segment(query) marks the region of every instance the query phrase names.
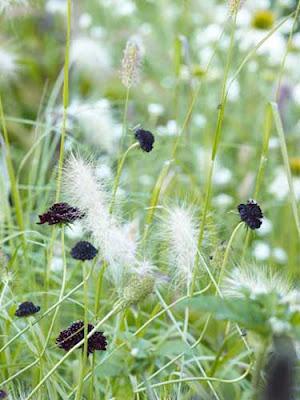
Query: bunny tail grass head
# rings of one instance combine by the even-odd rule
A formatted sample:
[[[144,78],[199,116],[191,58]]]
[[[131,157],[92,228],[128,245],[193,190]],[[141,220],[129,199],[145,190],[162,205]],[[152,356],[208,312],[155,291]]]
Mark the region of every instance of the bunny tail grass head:
[[[141,56],[141,50],[138,44],[135,40],[129,40],[126,45],[122,61],[121,76],[122,82],[124,86],[128,89],[133,86],[137,84],[140,78]]]
[[[252,265],[234,268],[224,280],[223,289],[223,294],[228,297],[242,298],[247,295],[251,298],[256,298],[256,296],[263,294],[276,293],[280,298],[284,298],[291,292],[291,286],[287,279],[286,279],[278,273],[271,271],[269,267],[257,266],[253,263]]]
[[[64,170],[64,182],[63,186],[66,194],[84,213],[84,217],[82,221],[83,228],[92,235],[93,243],[109,266],[109,271],[116,284],[120,283],[127,268],[135,265],[136,261],[136,237],[129,233],[126,225],[122,225],[118,219],[110,214],[109,209],[109,195],[104,183],[96,175],[96,171],[93,165],[79,157],[73,155],[67,161]]]
[[[180,285],[184,283],[189,284],[192,278],[193,270],[197,248],[198,227],[193,215],[192,209],[181,206],[179,206],[168,209],[167,217],[163,220],[163,228],[164,236],[167,237],[168,243],[168,253],[170,270],[176,284]]]

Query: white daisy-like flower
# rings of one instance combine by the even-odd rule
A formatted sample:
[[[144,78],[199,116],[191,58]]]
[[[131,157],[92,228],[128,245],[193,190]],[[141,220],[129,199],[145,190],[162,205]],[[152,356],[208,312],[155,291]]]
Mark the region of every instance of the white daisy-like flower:
[[[286,173],[282,167],[278,167],[276,170],[274,175],[275,177],[272,182],[268,189],[269,193],[271,193],[277,200],[281,201],[285,199],[289,193],[289,188],[288,181],[286,175]],[[293,185],[296,199],[299,200],[300,198],[300,178],[298,177],[293,177]]]
[[[0,80],[2,81],[15,78],[17,72],[19,68],[18,63],[18,57],[16,53],[3,47],[0,47]]]
[[[246,293],[250,295],[251,298],[255,298],[257,295],[273,293],[278,294],[281,298],[285,298],[291,291],[291,285],[285,278],[278,273],[271,271],[269,268],[261,266],[252,265],[243,267],[237,267],[232,270],[224,280],[222,293],[228,297],[244,298]]]

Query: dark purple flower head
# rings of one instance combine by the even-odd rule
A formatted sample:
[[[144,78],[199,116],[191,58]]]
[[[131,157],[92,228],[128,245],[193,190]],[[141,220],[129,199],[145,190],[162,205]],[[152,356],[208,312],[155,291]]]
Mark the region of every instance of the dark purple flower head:
[[[87,241],[79,241],[72,249],[71,251],[71,255],[74,259],[83,261],[87,260],[91,260],[97,255],[98,251],[92,244]]]
[[[4,399],[7,398],[7,394],[4,390],[0,390],[0,399]]]
[[[16,316],[19,317],[26,317],[34,314],[40,311],[40,307],[39,306],[35,306],[32,302],[27,301],[22,303],[21,303],[15,313]]]
[[[78,208],[70,206],[68,203],[56,203],[51,206],[47,212],[39,216],[40,222],[37,224],[43,224],[48,223],[49,225],[60,224],[68,224],[74,222],[75,220],[83,218],[84,215]]]
[[[248,199],[247,204],[241,204],[238,206],[238,210],[242,221],[251,229],[254,230],[260,228],[261,224],[262,224],[263,214],[261,209],[259,205],[253,200],[249,200]]]
[[[61,331],[57,339],[56,338],[56,343],[59,348],[63,349],[67,352],[73,348],[77,344],[84,339],[84,321],[76,321],[69,326],[66,330]],[[105,351],[107,346],[107,342],[105,337],[102,332],[96,331],[88,340],[87,351],[88,355],[92,353],[97,350]],[[88,324],[88,333],[90,333],[94,327],[92,324]],[[84,343],[79,347],[83,349]]]
[[[149,152],[153,149],[153,145],[155,141],[154,135],[149,131],[148,131],[141,129],[137,129],[135,132],[135,137],[138,141],[142,150],[146,151],[144,152]]]

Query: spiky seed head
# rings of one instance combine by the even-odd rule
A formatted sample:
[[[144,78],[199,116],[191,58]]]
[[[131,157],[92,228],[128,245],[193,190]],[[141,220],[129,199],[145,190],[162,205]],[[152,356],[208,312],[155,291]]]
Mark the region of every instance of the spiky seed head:
[[[241,7],[245,1],[246,0],[229,0],[228,3],[229,11],[231,15],[232,15],[236,14]]]
[[[141,55],[141,51],[139,46],[135,40],[129,40],[126,45],[122,61],[121,76],[122,82],[127,89],[133,86],[138,83],[140,77]]]
[[[125,307],[141,302],[152,293],[154,289],[155,281],[154,277],[150,275],[147,275],[143,277],[137,275],[132,277],[123,291],[123,296]]]

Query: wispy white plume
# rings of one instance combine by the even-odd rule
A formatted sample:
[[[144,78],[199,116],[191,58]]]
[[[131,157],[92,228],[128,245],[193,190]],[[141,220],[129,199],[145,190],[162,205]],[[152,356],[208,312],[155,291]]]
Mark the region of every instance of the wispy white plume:
[[[197,250],[197,236],[198,228],[191,209],[177,206],[168,210],[168,215],[163,224],[163,230],[165,233],[169,243],[169,264],[176,282],[180,284],[184,282],[190,283],[192,277],[195,258]]]
[[[239,267],[234,268],[224,280],[222,292],[225,296],[232,297],[243,298],[247,293],[251,298],[255,298],[256,296],[261,294],[276,293],[283,298],[288,295],[291,289],[291,286],[287,280],[277,272],[272,272],[269,268],[255,265],[249,265],[251,266]]]
[[[116,284],[120,284],[127,269],[133,267],[136,263],[136,251],[137,243],[136,236],[128,233],[128,226],[122,224],[114,217],[109,213],[109,197],[104,185],[96,176],[96,172],[93,166],[79,157],[71,156],[67,162],[64,171],[64,185],[65,191],[69,198],[71,203],[85,213],[85,217],[82,221],[83,228],[92,235],[95,244],[103,258],[108,262],[112,276]]]
[[[75,38],[71,43],[70,52],[70,58],[71,64],[75,66],[78,70],[86,75],[90,80],[94,81],[103,80],[107,75],[111,68],[111,64],[110,55],[107,49],[103,43],[86,36],[84,36]]]

